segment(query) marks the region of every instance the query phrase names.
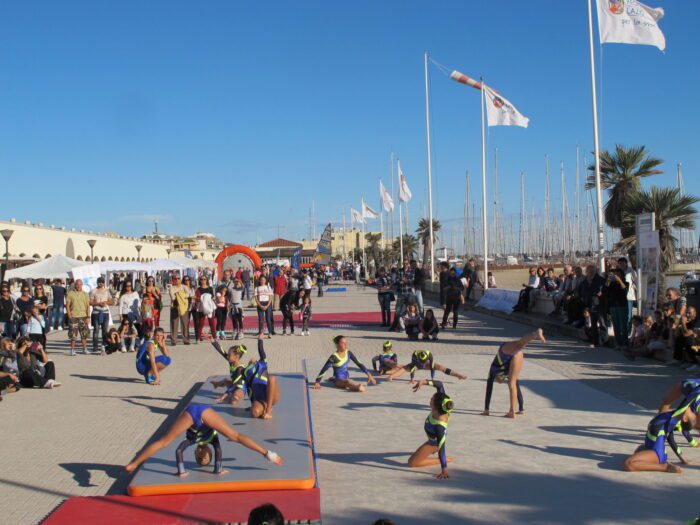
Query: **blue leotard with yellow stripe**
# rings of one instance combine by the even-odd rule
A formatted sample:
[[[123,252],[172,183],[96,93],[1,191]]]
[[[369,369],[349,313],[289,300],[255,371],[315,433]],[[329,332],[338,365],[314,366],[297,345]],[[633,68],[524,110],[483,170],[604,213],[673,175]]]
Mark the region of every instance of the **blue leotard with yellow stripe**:
[[[354,355],[351,351],[347,351],[343,357],[339,352],[334,352],[328,359],[324,365],[316,379],[317,383],[320,381],[327,370],[332,367],[333,369],[333,376],[330,381],[349,378],[348,369],[349,362],[352,361],[363,373],[367,374],[369,373],[367,369]]]
[[[443,469],[447,468],[446,443],[447,431],[449,420],[449,416],[447,421],[441,421],[433,417],[432,411],[425,420],[424,429],[429,443],[438,448],[438,455]],[[427,384],[436,388],[439,393],[446,394],[441,381],[429,380]]]

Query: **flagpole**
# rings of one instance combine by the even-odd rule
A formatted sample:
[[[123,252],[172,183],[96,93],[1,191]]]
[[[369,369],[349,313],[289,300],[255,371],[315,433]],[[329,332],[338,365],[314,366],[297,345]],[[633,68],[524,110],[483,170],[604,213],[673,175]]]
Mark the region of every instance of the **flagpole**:
[[[428,69],[428,58],[427,51],[424,51],[424,64],[425,86],[426,116],[427,160],[428,182],[429,230],[430,256],[429,266],[430,264],[430,281],[435,282],[433,264],[434,258],[433,235],[433,220],[432,197],[431,153],[430,140],[429,98]],[[427,261],[423,261],[424,267]]]
[[[343,263],[347,263],[347,254],[346,243],[347,237],[346,222],[346,218],[345,211],[343,208]]]
[[[395,239],[394,234],[394,227],[395,217],[394,210],[392,207],[391,214],[391,247],[392,259],[395,256],[393,245],[394,239]],[[392,150],[390,158],[391,158],[391,194],[393,200],[395,198],[394,187],[394,154]],[[395,262],[392,260],[391,263],[392,264]]]
[[[361,241],[362,251],[362,262],[367,276],[368,271],[366,263],[365,244],[365,226],[366,220],[364,212],[365,209],[364,198],[362,197],[361,215],[362,219],[362,237]]]
[[[383,217],[384,213],[383,204],[383,197],[380,192],[380,222],[380,255],[383,264],[383,247],[385,238],[384,233],[384,222]],[[380,186],[381,184],[381,177],[380,179]]]
[[[401,202],[399,198],[399,230],[400,260],[401,268],[403,268],[404,258],[403,245],[402,212]]]
[[[597,203],[598,255],[598,269],[601,273],[605,271],[604,245],[605,245],[601,182],[600,161],[598,120],[595,69],[594,44],[592,14],[592,1],[588,0],[588,19],[590,62],[592,101],[593,129],[594,133],[595,177],[595,183]]]
[[[487,215],[487,202],[486,179],[486,154],[485,131],[485,85],[482,77],[480,80],[481,84],[481,128],[482,150],[482,214],[484,266],[482,275],[484,290],[488,289],[488,238]]]

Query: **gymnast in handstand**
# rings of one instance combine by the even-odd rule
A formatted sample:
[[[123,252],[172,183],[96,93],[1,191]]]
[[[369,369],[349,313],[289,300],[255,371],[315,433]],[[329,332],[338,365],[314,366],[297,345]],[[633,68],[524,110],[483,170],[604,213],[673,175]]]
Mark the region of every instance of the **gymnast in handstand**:
[[[458,379],[463,380],[467,378],[467,376],[459,373],[434,361],[433,354],[428,349],[424,350],[417,350],[413,352],[411,360],[409,364],[396,368],[388,372],[390,382],[399,377],[407,371],[411,372],[409,384],[413,383],[416,370],[430,370],[431,379],[434,379],[435,370],[440,371],[449,376],[457,377]]]
[[[434,386],[436,393],[431,397],[430,404],[431,411],[424,423],[424,427],[428,440],[419,447],[410,457],[407,465],[412,468],[418,468],[441,464],[441,472],[434,476],[439,479],[449,479],[447,464],[454,459],[446,455],[446,444],[447,430],[451,413],[454,407],[453,401],[446,393],[440,381],[421,379],[412,387],[415,393],[424,385]],[[438,458],[430,458],[434,453],[438,453]]]
[[[215,457],[214,473],[219,475],[227,473],[222,468],[222,456],[218,433],[233,441],[261,454],[271,462],[279,465],[283,463],[279,455],[272,451],[263,448],[250,438],[237,432],[226,423],[223,418],[208,405],[192,403],[185,410],[176,420],[165,435],[150,445],[125,467],[126,471],[131,473],[141,464],[160,450],[164,448],[182,434],[186,434],[185,440],[178,446],[176,453],[177,475],[182,477],[187,475],[184,466],[183,453],[189,446],[196,445],[195,456],[198,464],[205,466],[211,462],[211,451],[208,444],[214,445]]]
[[[488,416],[494,381],[502,383],[507,381],[510,393],[510,408],[504,417],[515,418],[515,404],[518,403],[518,415],[525,415],[524,402],[518,379],[524,359],[524,354],[523,350],[528,343],[534,340],[546,341],[541,328],[515,341],[506,342],[501,345],[491,365],[487,382],[485,401],[485,407],[482,415]]]
[[[316,379],[314,386],[315,390],[321,388],[321,381],[324,375],[329,368],[333,367],[333,376],[328,380],[337,388],[348,390],[355,392],[363,392],[366,390],[364,385],[355,383],[349,379],[348,368],[349,361],[352,361],[361,371],[367,375],[368,384],[376,384],[376,380],[368,370],[355,356],[348,348],[347,340],[343,335],[338,335],[332,339],[336,347],[336,351],[327,360]]]
[[[212,385],[216,388],[227,385],[227,391],[218,398],[216,402],[222,402],[230,395],[232,405],[236,405],[246,391],[251,402],[251,415],[256,418],[271,419],[273,407],[279,400],[280,396],[279,387],[276,377],[269,373],[266,353],[264,349],[263,336],[261,332],[258,336],[258,347],[259,359],[250,361],[248,365],[244,367],[240,363],[242,357],[247,351],[245,345],[236,345],[230,348],[228,354],[224,352],[217,341],[213,342],[214,348],[229,361],[230,380],[212,381]]]

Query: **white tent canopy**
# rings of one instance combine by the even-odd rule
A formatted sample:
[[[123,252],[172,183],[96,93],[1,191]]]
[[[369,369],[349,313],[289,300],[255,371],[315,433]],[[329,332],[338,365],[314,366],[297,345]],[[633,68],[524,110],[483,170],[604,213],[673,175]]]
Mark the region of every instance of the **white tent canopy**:
[[[35,263],[5,272],[5,279],[35,279],[39,278],[54,279],[67,279],[73,268],[85,265],[85,262],[69,258],[62,255],[55,255],[51,257]]]
[[[100,274],[123,272],[150,272],[151,268],[148,264],[135,261],[128,262],[120,261],[107,261],[95,263],[98,265]]]
[[[158,259],[145,263],[154,271],[182,271],[188,268],[186,265],[181,264],[177,261],[164,259]]]
[[[218,264],[213,261],[206,261],[202,259],[194,259],[181,256],[173,256],[168,260],[182,265],[187,268],[197,269],[202,268],[218,268]]]

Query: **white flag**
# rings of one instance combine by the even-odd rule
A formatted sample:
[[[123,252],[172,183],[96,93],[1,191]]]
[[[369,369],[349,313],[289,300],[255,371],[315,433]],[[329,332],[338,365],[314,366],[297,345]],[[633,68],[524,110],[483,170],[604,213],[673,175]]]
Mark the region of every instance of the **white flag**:
[[[351,209],[351,221],[358,223],[365,223],[365,221],[361,213],[356,210],[352,208]]]
[[[363,201],[362,202],[362,214],[363,218],[365,218],[374,219],[379,218],[379,213],[375,211],[370,207]]]
[[[620,43],[653,45],[663,51],[666,45],[664,35],[658,26],[658,22],[664,15],[664,10],[660,8],[652,8],[636,0],[597,0],[597,6],[600,43]]]
[[[393,211],[394,207],[394,203],[393,199],[380,180],[380,194],[384,210],[388,213],[389,212]]]
[[[412,194],[408,186],[400,165],[400,161],[399,160],[398,165],[399,194],[398,192],[400,202],[407,202],[411,200]]]
[[[488,126],[496,126],[500,125],[507,126],[515,126],[528,127],[529,119],[521,114],[506,98],[500,95],[485,85],[483,85],[487,114]]]

